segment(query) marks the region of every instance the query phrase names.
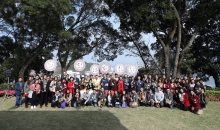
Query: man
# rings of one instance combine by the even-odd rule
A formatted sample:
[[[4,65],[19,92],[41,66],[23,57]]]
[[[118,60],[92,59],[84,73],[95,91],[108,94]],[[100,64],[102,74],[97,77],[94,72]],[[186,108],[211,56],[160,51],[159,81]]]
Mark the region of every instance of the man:
[[[146,97],[146,105],[149,106],[153,107],[154,105],[155,100],[154,99],[154,95],[151,89],[149,89],[147,94]]]
[[[129,100],[130,98],[130,103],[129,104],[131,108],[137,108],[138,106],[138,96],[135,89],[133,88],[131,92],[130,96]]]
[[[57,107],[60,108],[61,104],[61,97],[59,93],[59,91],[56,91],[55,95],[53,97],[52,104],[51,102],[51,107],[55,107],[53,108]]]
[[[61,74],[61,79],[66,79],[66,75],[67,76],[65,71],[64,71],[62,76]]]
[[[24,83],[22,78],[20,76],[17,83],[16,81],[15,87],[16,89],[15,93],[16,97],[16,102],[15,106],[16,108],[21,107],[22,107],[22,95],[24,92]]]
[[[118,74],[115,74],[115,79],[117,83],[119,79]]]
[[[80,82],[78,76],[77,78],[77,74],[74,74],[73,81],[74,81],[74,85],[75,89],[78,89],[79,88],[79,84]]]
[[[106,102],[106,95],[104,89],[105,88],[101,88],[101,90],[98,95],[98,106],[102,108],[102,106],[105,106]]]
[[[173,95],[171,91],[169,90],[171,89],[167,89],[167,93],[165,93],[165,102],[166,106],[171,107],[169,108],[173,108]]]
[[[91,100],[90,98],[91,103],[95,106],[93,107],[97,107],[98,97],[96,90],[93,90],[93,93],[91,95]]]
[[[56,86],[56,91],[59,91],[60,95],[63,96],[63,85],[61,84],[61,80],[58,80],[58,82]]]
[[[143,87],[143,81],[141,81],[141,77],[139,76],[138,75],[138,80],[136,82],[137,87],[136,88],[136,92],[139,92],[141,87]]]
[[[84,94],[82,104],[83,105],[81,106],[92,105],[91,100],[90,102],[91,96],[90,92],[89,94],[89,90],[88,88]]]
[[[124,89],[126,93],[127,95],[128,93],[129,86],[129,82],[130,82],[127,74],[125,74],[123,79],[124,83]]]
[[[132,76],[129,84],[130,86],[130,93],[134,88],[136,91],[136,83],[134,79],[134,76]]]
[[[102,78],[100,83],[102,88],[104,88],[105,92],[106,96],[107,95],[109,88],[109,79],[108,81],[107,77],[105,73],[103,78]]]
[[[114,92],[117,91],[117,83],[114,77],[114,75],[109,76],[111,77],[109,81],[109,90],[111,90],[111,95],[114,95]]]
[[[93,81],[94,88],[95,90],[99,90],[101,88],[100,84],[100,80],[98,76],[99,75],[96,75],[94,80]]]
[[[50,82],[47,77],[47,75],[44,75],[43,79],[40,84],[41,88],[40,104],[40,107],[41,109],[44,102],[46,107],[48,106],[48,98],[49,92]]]
[[[164,105],[163,100],[164,102],[164,93],[162,92],[160,87],[156,88],[159,90],[156,92],[155,93],[155,104],[157,108],[163,107]]]

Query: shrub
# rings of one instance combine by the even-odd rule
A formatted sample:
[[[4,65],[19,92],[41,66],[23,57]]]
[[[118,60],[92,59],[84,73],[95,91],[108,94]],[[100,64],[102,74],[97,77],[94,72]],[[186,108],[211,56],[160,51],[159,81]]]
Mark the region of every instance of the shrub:
[[[206,93],[206,99],[210,101],[220,101],[220,91],[212,90],[207,90]]]
[[[8,88],[8,83],[3,83],[1,84],[0,85],[0,91],[3,90],[9,89]],[[14,84],[9,84],[9,88],[10,90],[14,90]]]

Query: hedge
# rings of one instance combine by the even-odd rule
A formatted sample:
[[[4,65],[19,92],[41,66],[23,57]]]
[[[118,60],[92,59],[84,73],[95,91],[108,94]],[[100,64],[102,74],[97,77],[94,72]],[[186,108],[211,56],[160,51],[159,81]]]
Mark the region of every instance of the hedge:
[[[4,90],[8,89],[8,83],[4,83],[0,84],[0,90]],[[9,84],[10,87],[9,88],[10,90],[14,90],[14,84]]]
[[[220,91],[212,90],[206,90],[206,95],[216,96],[220,96]]]

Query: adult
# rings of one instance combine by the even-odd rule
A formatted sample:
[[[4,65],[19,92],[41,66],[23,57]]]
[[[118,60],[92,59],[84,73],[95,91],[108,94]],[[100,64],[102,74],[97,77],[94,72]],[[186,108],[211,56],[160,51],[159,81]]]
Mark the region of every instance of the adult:
[[[98,106],[101,107],[106,105],[106,95],[104,89],[105,88],[101,88],[101,90],[98,95]]]
[[[40,93],[41,88],[39,82],[39,80],[37,79],[35,79],[34,84],[33,83],[30,87],[30,91],[34,92],[32,94],[32,96],[31,109],[36,108],[37,104],[38,104],[38,100],[39,100],[38,96]]]
[[[91,100],[90,102],[91,96],[90,92],[89,94],[89,89],[87,89],[83,96],[82,105],[82,106],[91,105],[92,105]]]
[[[30,75],[24,85],[24,89],[25,101],[25,108],[28,108],[28,100],[29,102],[28,94],[30,90],[30,86],[33,82],[32,78],[31,77]]]
[[[56,90],[56,87],[57,83],[56,78],[52,78],[52,81],[50,83],[50,88],[49,86],[50,94],[50,101],[51,103]]]
[[[164,94],[165,96],[164,95],[165,99],[165,105],[169,107],[169,108],[173,108],[173,95],[170,88],[167,88],[167,92]]]
[[[24,83],[22,78],[20,76],[18,79],[18,83],[17,81],[15,85],[16,90],[15,93],[16,97],[16,101],[15,106],[16,108],[21,107],[22,107],[22,96],[24,92]]]
[[[138,97],[139,105],[141,106],[146,105],[146,93],[144,91],[143,87],[139,89],[141,90],[138,92]]]
[[[101,80],[100,82],[102,89],[103,87],[106,95],[107,95],[109,88],[109,79],[108,81],[107,77],[105,73],[104,76]]]
[[[118,92],[121,96],[122,92],[123,90],[124,92],[124,82],[122,78],[122,76],[120,76],[118,82],[117,86],[118,84]]]
[[[93,79],[93,83],[94,87],[95,90],[99,90],[101,88],[100,81],[101,81],[98,76],[97,74],[95,77],[95,79]]]
[[[49,82],[46,74],[45,76],[44,74],[43,79],[40,84],[42,85],[40,85],[41,87],[41,91],[40,95],[41,93],[40,100],[40,107],[41,109],[44,102],[46,107],[48,106],[48,97],[49,93],[50,81]]]
[[[93,93],[91,95],[91,99],[90,100],[95,108],[96,106],[97,108],[98,96],[96,90],[93,90]]]
[[[116,108],[120,108],[121,106],[121,97],[116,90],[113,97],[113,104]]]
[[[109,90],[111,91],[111,95],[114,95],[114,92],[117,91],[117,83],[114,77],[114,75],[109,76],[111,77],[109,83]]]
[[[64,97],[64,99],[66,103],[66,104],[69,108],[71,106],[72,94],[73,93],[70,93],[68,89],[67,89],[66,93]]]
[[[131,93],[134,88],[136,91],[136,85],[137,85],[135,81],[134,76],[132,76],[129,84],[130,86],[130,91]]]
[[[67,86],[70,93],[74,94],[75,86],[74,82],[73,77],[70,77],[70,81],[68,81],[68,85]]]
[[[162,92],[160,87],[156,88],[159,90],[156,92],[155,93],[155,104],[157,108],[163,107],[164,105],[164,93]]]
[[[79,104],[80,106],[81,100],[80,99],[81,95],[79,89],[76,89],[76,91],[73,96],[72,102],[72,106],[76,108]]]
[[[137,108],[138,106],[138,96],[136,90],[133,88],[130,95],[129,100],[130,100],[129,105],[131,108]]]
[[[198,112],[200,108],[200,101],[199,97],[195,94],[195,92],[191,90],[190,92],[190,96],[189,100],[190,98],[191,109],[193,113],[198,114]]]
[[[79,87],[80,82],[78,76],[77,78],[77,74],[74,74],[73,80],[74,82],[75,89],[78,89]]]
[[[124,83],[124,89],[126,93],[127,94],[128,94],[129,88],[129,79],[127,74],[125,74],[123,79]]]
[[[52,104],[51,102],[51,107],[55,108],[56,107],[60,108],[61,106],[61,97],[62,97],[59,92],[60,91],[56,91],[55,95],[53,97]]]
[[[136,92],[139,92],[141,87],[143,87],[143,81],[141,81],[141,77],[139,75],[138,78],[136,82],[136,86],[137,84],[136,88]]]
[[[149,89],[147,94],[146,97],[146,105],[149,106],[153,107],[154,105],[155,100],[154,99],[154,95],[151,89]]]
[[[67,75],[65,71],[64,71],[62,75],[61,76],[61,80],[66,79]]]

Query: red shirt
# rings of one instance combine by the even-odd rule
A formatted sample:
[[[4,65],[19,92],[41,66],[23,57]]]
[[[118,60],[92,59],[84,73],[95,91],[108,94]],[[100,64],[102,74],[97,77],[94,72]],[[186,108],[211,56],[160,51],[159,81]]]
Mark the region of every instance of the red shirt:
[[[190,105],[188,93],[184,93],[183,98],[184,105],[185,107],[189,107]]]
[[[74,86],[74,82],[69,81],[67,86],[69,90],[70,93],[73,93],[75,89],[73,88]]]
[[[118,92],[122,92],[124,89],[124,84],[123,80],[118,80]]]
[[[196,109],[200,109],[200,100],[198,96],[196,95],[195,95],[190,98],[190,102],[191,106],[195,108]]]

